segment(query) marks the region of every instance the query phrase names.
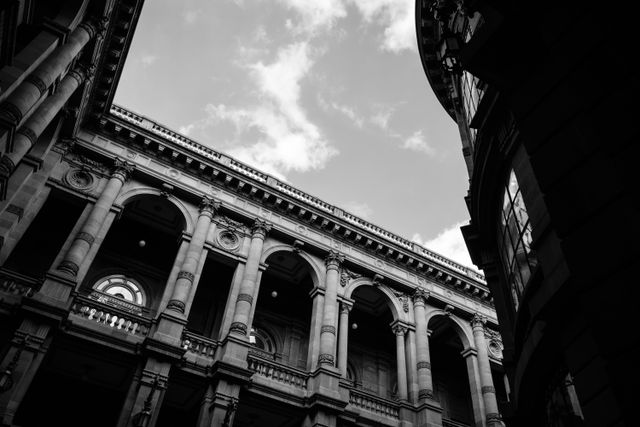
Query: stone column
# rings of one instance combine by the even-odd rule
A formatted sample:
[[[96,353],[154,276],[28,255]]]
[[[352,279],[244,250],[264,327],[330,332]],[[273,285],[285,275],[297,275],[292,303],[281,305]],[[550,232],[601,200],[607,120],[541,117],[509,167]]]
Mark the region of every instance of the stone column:
[[[344,261],[344,256],[332,250],[325,259],[326,268],[325,291],[325,299],[320,339],[320,352],[318,360],[320,365],[326,365],[335,366],[335,361],[336,322],[337,316],[337,288],[340,280],[339,273],[340,264]]]
[[[256,219],[252,227],[252,237],[239,293],[236,301],[235,310],[232,323],[230,327],[230,333],[245,337],[250,326],[249,321],[252,306],[254,302],[254,297],[258,276],[264,241],[271,226],[260,219]]]
[[[480,379],[478,367],[477,352],[475,349],[470,347],[462,351],[461,353],[467,365],[467,371],[469,379],[471,398],[475,423],[476,426],[482,427],[486,426],[485,408],[482,396]]]
[[[417,289],[413,296],[414,313],[416,325],[417,368],[418,376],[418,384],[419,388],[418,399],[433,399],[433,389],[427,326],[425,305],[429,294],[421,289]]]
[[[94,241],[122,187],[133,170],[133,166],[118,159],[115,160],[116,166],[115,170],[87,218],[81,230],[76,236],[74,240],[57,269],[62,272],[75,278],[81,265]]]
[[[60,83],[54,95],[50,96],[41,103],[36,110],[24,124],[17,130],[13,140],[12,150],[4,154],[0,160],[0,179],[2,182],[2,194],[0,195],[3,199],[7,197],[8,180],[18,164],[29,151],[46,128],[61,110],[75,91],[85,80],[93,70],[83,66],[78,66],[68,73]]]
[[[484,324],[486,323],[486,319],[482,316],[476,313],[471,322],[473,330],[474,341],[477,351],[478,365],[482,395],[484,403],[486,415],[487,427],[502,426],[501,417],[499,413],[494,385],[492,377],[487,344],[485,338]]]
[[[349,321],[349,313],[352,307],[352,303],[348,303],[345,301],[340,302],[339,336],[338,349],[338,364],[342,377],[347,378],[348,343]]]
[[[79,24],[69,36],[65,44],[60,46],[54,51],[29,75],[23,81],[8,97],[0,106],[0,116],[17,126],[28,112],[46,92],[54,81],[66,70],[82,49],[94,36],[105,28],[106,20],[89,19]]]
[[[401,324],[396,321],[392,326],[392,329],[396,337],[397,372],[397,380],[398,398],[403,401],[406,401],[408,397],[407,384],[406,355],[405,357],[405,335],[407,331],[407,327]]]
[[[178,272],[172,295],[167,304],[166,309],[185,314],[185,309],[200,261],[205,242],[211,222],[216,210],[219,209],[219,203],[208,198],[204,197],[200,205],[199,216],[179,272]]]
[[[309,294],[312,301],[312,309],[311,322],[309,336],[309,345],[307,361],[307,370],[312,371],[316,369],[318,362],[318,357],[320,349],[320,342],[321,328],[323,316],[324,298],[325,290],[316,286]]]

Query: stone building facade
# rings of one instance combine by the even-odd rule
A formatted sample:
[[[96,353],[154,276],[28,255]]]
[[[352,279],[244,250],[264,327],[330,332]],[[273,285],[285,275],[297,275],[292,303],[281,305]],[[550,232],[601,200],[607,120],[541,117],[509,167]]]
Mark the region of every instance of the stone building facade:
[[[429,83],[445,109],[458,124],[470,180],[466,201],[472,222],[462,230],[474,263],[483,269],[495,300],[504,346],[504,366],[512,384],[510,404],[504,409],[506,423],[521,426],[606,426],[638,424],[635,400],[639,367],[635,360],[640,336],[635,329],[638,293],[635,283],[638,255],[638,188],[635,173],[638,153],[637,104],[639,71],[630,52],[636,47],[635,18],[616,9],[578,2],[535,2],[426,0],[416,2],[416,25],[421,58]]]
[[[0,186],[0,421],[5,426],[79,425],[110,426],[470,426],[501,425],[500,412],[509,395],[501,363],[503,346],[490,293],[482,275],[170,130],[111,102],[143,3],[137,0],[76,0],[44,2],[21,0],[2,7],[2,67],[0,71]]]

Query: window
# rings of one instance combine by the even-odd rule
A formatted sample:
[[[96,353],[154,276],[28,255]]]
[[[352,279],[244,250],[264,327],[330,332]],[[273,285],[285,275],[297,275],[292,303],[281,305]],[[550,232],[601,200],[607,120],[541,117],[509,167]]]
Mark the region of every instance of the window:
[[[531,235],[531,227],[528,215],[515,173],[511,170],[503,195],[503,200],[498,229],[498,245],[506,278],[509,284],[511,296],[515,308],[517,311],[525,287],[529,280],[532,272],[537,264],[537,260],[534,252],[531,247],[532,240]]]
[[[140,286],[133,280],[122,275],[114,275],[101,279],[94,287],[94,292],[92,296],[97,297],[101,302],[114,303],[117,305],[130,305],[125,303],[131,303],[140,306],[144,306],[146,302],[145,296]],[[118,304],[118,300],[119,300],[126,304]]]
[[[270,353],[275,353],[276,349],[274,342],[270,335],[262,329],[257,327],[252,327],[250,333],[249,340],[251,345],[263,351]]]

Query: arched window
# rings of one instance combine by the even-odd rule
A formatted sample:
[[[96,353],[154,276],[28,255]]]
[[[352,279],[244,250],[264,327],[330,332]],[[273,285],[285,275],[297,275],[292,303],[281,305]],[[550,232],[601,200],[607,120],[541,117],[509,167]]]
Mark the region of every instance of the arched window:
[[[509,284],[513,303],[517,311],[521,298],[525,288],[537,263],[537,258],[531,247],[532,239],[531,235],[532,231],[528,215],[515,173],[512,169],[503,192],[503,200],[498,229],[498,245],[506,278]]]
[[[119,299],[123,302],[134,304],[140,306],[146,306],[146,298],[141,286],[132,279],[128,278],[123,275],[112,275],[98,281],[93,288],[96,292],[92,295],[102,302],[107,302],[116,303],[116,305],[123,305],[127,306],[128,304],[117,304]]]
[[[270,334],[263,329],[256,327],[252,327],[250,333],[249,339],[251,344],[258,349],[270,353],[276,353],[276,348],[275,343]]]

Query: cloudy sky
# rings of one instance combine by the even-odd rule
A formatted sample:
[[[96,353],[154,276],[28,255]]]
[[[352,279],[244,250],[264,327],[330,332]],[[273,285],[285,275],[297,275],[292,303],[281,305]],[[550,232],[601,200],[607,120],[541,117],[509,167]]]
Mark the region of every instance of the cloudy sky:
[[[467,188],[467,179],[456,126],[437,101],[425,77],[417,51],[414,21],[414,0],[146,0],[115,100],[118,104],[146,116],[201,143],[235,157],[302,190],[464,264],[471,265],[458,227],[469,220],[463,199]]]

